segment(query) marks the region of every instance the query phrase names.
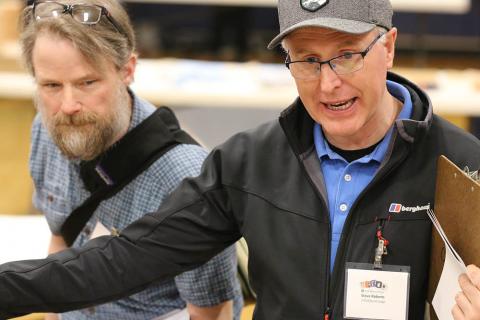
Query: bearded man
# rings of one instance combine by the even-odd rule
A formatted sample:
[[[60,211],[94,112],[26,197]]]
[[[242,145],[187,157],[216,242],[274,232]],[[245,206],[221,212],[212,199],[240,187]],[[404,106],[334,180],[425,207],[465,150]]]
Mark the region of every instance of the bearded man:
[[[134,76],[137,59],[134,34],[128,15],[116,0],[83,0],[63,2],[38,1],[25,9],[21,42],[26,66],[34,77],[36,85],[35,103],[39,113],[33,122],[31,147],[30,168],[35,187],[33,203],[45,215],[52,233],[49,251],[53,253],[71,246],[81,248],[89,239],[102,235],[119,233],[126,226],[146,213],[157,209],[164,199],[185,177],[196,176],[207,153],[181,130],[173,113],[166,107],[156,111],[154,106],[136,96],[129,88]],[[145,290],[124,299],[90,308],[62,314],[61,319],[217,319],[238,319],[241,308],[241,294],[236,277],[236,261],[234,247],[229,247],[203,266],[166,281],[148,286]],[[101,197],[101,201],[92,207],[90,197],[98,191],[117,186],[116,193]],[[89,204],[88,215],[83,224],[69,217],[85,215],[85,204]],[[129,179],[117,181],[117,172],[126,173]],[[163,143],[168,147],[160,155],[155,148]],[[64,229],[68,224],[79,231],[71,235],[71,228]],[[55,319],[58,315],[50,314],[46,318]],[[158,156],[142,156],[154,152]],[[179,133],[186,139],[177,139]],[[83,270],[88,273],[95,270]]]

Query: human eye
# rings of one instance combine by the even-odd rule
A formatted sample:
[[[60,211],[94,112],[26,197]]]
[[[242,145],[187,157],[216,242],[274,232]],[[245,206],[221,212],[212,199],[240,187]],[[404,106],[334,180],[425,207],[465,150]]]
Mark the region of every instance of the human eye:
[[[311,63],[316,63],[320,61],[317,57],[307,57],[303,60],[306,62]]]
[[[355,54],[356,53],[348,51],[343,53],[341,53],[343,54],[338,57],[337,58],[337,59],[342,60],[352,60],[354,58]]]
[[[89,78],[84,80],[79,81],[79,82],[77,85],[79,88],[88,89],[94,88],[97,83],[100,80],[96,79],[92,78],[92,79]]]
[[[51,82],[43,82],[45,83],[40,83],[41,88],[47,89],[50,90],[56,89],[60,87],[61,85],[59,83]]]
[[[83,81],[83,85],[86,86],[91,86],[95,84],[98,80],[94,79],[90,79]]]

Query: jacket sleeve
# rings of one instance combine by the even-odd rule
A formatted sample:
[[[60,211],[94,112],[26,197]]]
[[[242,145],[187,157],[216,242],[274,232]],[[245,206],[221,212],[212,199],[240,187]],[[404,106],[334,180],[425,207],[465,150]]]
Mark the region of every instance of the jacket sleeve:
[[[153,282],[166,279],[201,265],[225,248],[239,239],[240,235],[237,224],[231,209],[228,193],[222,186],[218,151],[209,155],[199,177],[185,180],[168,198],[157,212],[146,215],[129,226],[118,237],[106,236],[94,239],[79,249],[69,249],[50,256],[46,259],[11,262],[0,266],[0,319],[13,317],[32,312],[62,312],[86,307],[121,298],[142,290]]]

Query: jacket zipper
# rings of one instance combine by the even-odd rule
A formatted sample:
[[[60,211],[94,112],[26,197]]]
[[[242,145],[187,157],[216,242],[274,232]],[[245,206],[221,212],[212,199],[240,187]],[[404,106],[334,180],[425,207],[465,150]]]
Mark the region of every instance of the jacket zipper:
[[[325,299],[325,303],[324,320],[329,320],[331,311],[330,308],[330,282],[331,272],[330,268],[331,250],[331,246],[332,230],[331,221],[329,221],[329,225],[328,236],[329,241],[326,246],[327,246],[327,251],[326,249],[327,254],[326,273]]]

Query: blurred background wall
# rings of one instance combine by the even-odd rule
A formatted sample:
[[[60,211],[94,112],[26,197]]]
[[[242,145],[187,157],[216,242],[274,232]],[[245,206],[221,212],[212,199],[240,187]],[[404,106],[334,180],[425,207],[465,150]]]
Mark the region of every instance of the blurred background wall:
[[[276,53],[265,50],[265,46],[278,30],[277,15],[274,6],[275,0],[259,0],[256,6],[249,5],[235,6],[201,5],[202,1],[178,1],[178,3],[194,3],[198,5],[177,5],[175,0],[136,0],[126,3],[138,29],[140,49],[147,56],[177,56],[219,60],[239,60],[282,61]],[[392,0],[402,9],[394,14],[394,25],[400,30],[398,42],[399,56],[408,58],[407,63],[423,67],[437,63],[438,59],[468,58],[462,66],[479,65],[478,56],[480,49],[480,0],[459,0],[417,1],[425,5],[413,5],[414,1]],[[444,3],[458,3],[460,9],[454,10],[443,9]],[[234,1],[228,0],[224,3],[237,3],[256,2],[243,0]],[[203,1],[210,3],[220,3],[223,1]],[[468,2],[469,6],[461,5]]]

